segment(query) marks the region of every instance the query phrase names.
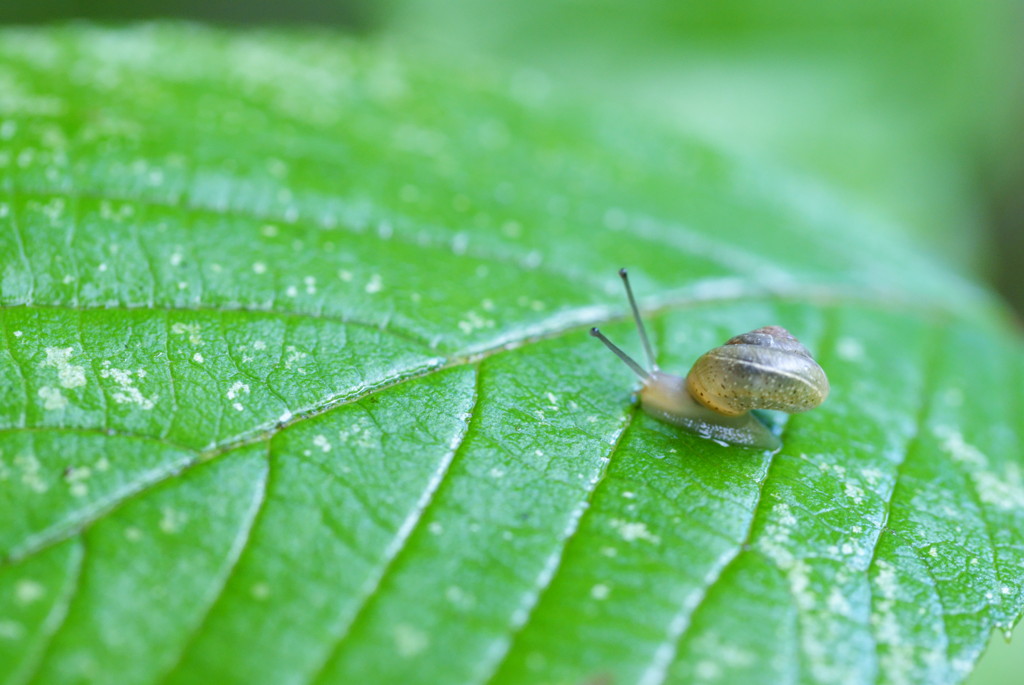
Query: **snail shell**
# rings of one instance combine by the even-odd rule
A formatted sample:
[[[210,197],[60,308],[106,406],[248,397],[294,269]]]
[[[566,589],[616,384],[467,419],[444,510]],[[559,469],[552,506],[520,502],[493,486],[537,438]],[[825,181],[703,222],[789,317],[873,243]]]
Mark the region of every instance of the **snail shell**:
[[[829,384],[825,373],[803,345],[783,327],[767,326],[732,338],[723,345],[706,353],[695,362],[686,379],[687,390],[703,406],[727,416],[738,416],[754,409],[766,409],[797,413],[815,408],[828,397]]]
[[[718,442],[762,449],[778,449],[781,445],[779,438],[749,410],[766,409],[795,413],[807,411],[820,405],[829,395],[829,384],[825,373],[802,344],[781,326],[766,326],[735,337],[700,357],[685,378],[664,372],[659,369],[625,270],[620,272],[648,363],[645,368],[613,343],[595,327],[590,331],[638,376],[642,383],[637,395],[644,411],[657,419]]]

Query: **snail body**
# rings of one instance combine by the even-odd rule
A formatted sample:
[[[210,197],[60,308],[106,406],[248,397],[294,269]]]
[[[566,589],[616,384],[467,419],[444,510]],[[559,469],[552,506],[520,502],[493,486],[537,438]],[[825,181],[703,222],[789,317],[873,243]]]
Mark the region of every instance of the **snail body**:
[[[778,449],[781,445],[779,438],[750,411],[756,408],[798,413],[815,408],[828,397],[829,385],[825,372],[801,343],[781,326],[766,326],[732,338],[698,358],[685,378],[661,371],[657,365],[629,284],[626,269],[620,271],[650,367],[646,370],[611,342],[596,328],[590,330],[641,378],[642,386],[638,393],[642,409],[655,418],[707,438],[730,444],[766,449]]]

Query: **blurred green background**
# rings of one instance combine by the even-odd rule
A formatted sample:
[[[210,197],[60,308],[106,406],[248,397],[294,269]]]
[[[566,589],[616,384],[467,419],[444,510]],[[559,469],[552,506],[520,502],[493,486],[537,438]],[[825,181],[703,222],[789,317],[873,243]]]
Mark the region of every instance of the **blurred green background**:
[[[851,206],[890,221],[893,231],[904,231],[955,269],[992,282],[1022,312],[1024,307],[1024,166],[1024,2],[1020,0],[868,0],[840,4],[786,0],[705,0],[687,3],[670,0],[525,0],[501,4],[483,0],[246,0],[136,0],[6,0],[0,4],[0,23],[37,23],[78,18],[111,21],[168,17],[229,24],[326,26],[421,45],[426,49],[502,63],[577,97],[596,98],[678,126],[736,152],[786,169],[802,182],[820,184],[846,196]]]
[[[485,0],[290,0],[135,0],[6,0],[0,4],[0,23],[41,23],[80,18],[109,22],[172,17],[225,24],[300,25],[331,28],[408,43],[461,59],[482,59],[521,72],[524,82],[629,110],[710,140],[740,156],[759,158],[765,169],[784,168],[797,182],[844,195],[853,210],[872,214],[960,272],[993,282],[1019,312],[1024,309],[1024,3],[1019,0],[866,0],[853,3],[802,2],[794,0],[705,0],[687,3],[668,0],[526,0],[500,4]],[[971,685],[1018,683],[1024,670],[1024,648],[998,636],[970,681]]]

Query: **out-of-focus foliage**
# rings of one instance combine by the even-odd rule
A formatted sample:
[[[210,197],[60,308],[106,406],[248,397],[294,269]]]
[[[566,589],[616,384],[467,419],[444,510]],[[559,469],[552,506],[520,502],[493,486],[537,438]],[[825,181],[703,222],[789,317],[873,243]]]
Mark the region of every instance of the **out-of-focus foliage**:
[[[1007,640],[1005,633],[998,632],[992,635],[989,646],[975,669],[966,681],[966,685],[1009,685],[1019,682],[1024,671],[1024,649],[1019,634],[1011,641]]]
[[[109,21],[156,18],[179,18],[191,20],[237,24],[292,24],[296,23],[341,26],[351,31],[365,31],[378,28],[384,5],[373,0],[271,0],[137,0],[128,3],[121,0],[4,0],[0,5],[0,23],[35,23],[79,19]]]
[[[592,3],[540,0],[496,4],[485,0],[410,0],[396,5],[398,30],[458,50],[472,50],[535,66],[660,119],[670,118],[687,130],[697,130],[734,149],[789,164],[842,189],[914,233],[955,263],[976,267],[985,260],[991,199],[1019,181],[1021,151],[1007,148],[1021,131],[1024,57],[1020,35],[1021,4],[992,0],[875,0],[853,3],[742,0],[690,2],[659,0],[635,3],[606,0]]]
[[[294,2],[210,0],[142,0],[130,4],[113,0],[12,0],[0,4],[0,23],[81,17],[101,20],[170,17],[234,23],[288,23],[327,24],[442,46],[462,57],[475,54],[536,67],[554,76],[560,89],[570,85],[638,109],[651,118],[674,121],[687,133],[699,132],[721,145],[793,168],[849,194],[851,200],[876,211],[895,230],[908,230],[955,266],[987,272],[1019,310],[1024,309],[1024,273],[1013,258],[1024,251],[1024,153],[1013,142],[1024,125],[1024,43],[1019,38],[1024,19],[1024,4],[1017,0],[910,0],[827,3],[806,1],[702,0],[695,2],[601,0],[584,4],[565,0],[495,3],[484,0],[298,0]]]

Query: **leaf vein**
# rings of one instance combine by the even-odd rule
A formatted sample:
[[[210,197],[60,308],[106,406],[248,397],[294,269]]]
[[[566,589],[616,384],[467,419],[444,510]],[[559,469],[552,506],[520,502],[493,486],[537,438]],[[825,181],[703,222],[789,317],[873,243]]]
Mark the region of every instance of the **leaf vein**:
[[[263,479],[255,491],[254,498],[245,515],[248,520],[240,528],[229,550],[226,568],[223,571],[219,586],[212,595],[200,617],[183,642],[176,656],[159,680],[159,682],[167,682],[183,662],[185,656],[191,647],[198,641],[226,588],[237,571],[239,563],[251,540],[251,535],[264,511],[272,473],[271,451],[272,441],[267,441],[265,460],[266,464]]]
[[[454,463],[468,442],[468,438],[476,423],[476,410],[479,402],[483,369],[479,363],[475,373],[473,394],[469,410],[470,418],[448,452],[438,465],[433,475],[422,492],[416,504],[399,527],[392,541],[384,551],[382,563],[377,572],[367,580],[357,608],[339,634],[333,637],[322,661],[312,669],[306,678],[308,684],[322,679],[331,662],[341,653],[342,646],[351,635],[360,618],[364,616],[367,609],[387,575],[393,571],[403,551],[409,548],[405,545],[413,533],[421,524],[430,508],[437,501],[435,496]]]
[[[512,616],[523,615],[517,626],[514,621],[510,626],[510,633],[505,642],[503,652],[495,661],[488,674],[479,681],[483,683],[492,681],[515,648],[515,640],[532,618],[534,611],[549,590],[563,568],[572,543],[584,518],[591,509],[591,504],[597,491],[605,481],[611,462],[633,423],[638,409],[632,405],[626,414],[624,423],[613,439],[610,449],[592,486],[586,493],[565,530],[565,535],[545,566],[545,572],[537,579],[536,588],[532,598],[526,598]]]

